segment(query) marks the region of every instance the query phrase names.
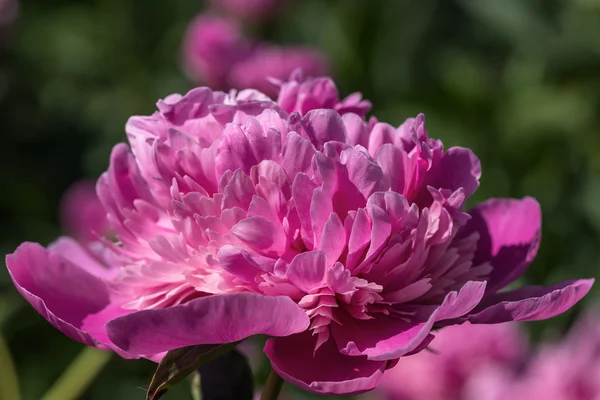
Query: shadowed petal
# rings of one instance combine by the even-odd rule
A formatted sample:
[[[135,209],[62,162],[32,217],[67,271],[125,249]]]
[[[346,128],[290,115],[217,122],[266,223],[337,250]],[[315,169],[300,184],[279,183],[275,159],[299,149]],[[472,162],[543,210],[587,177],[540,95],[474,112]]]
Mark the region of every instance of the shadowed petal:
[[[527,268],[536,255],[541,238],[541,210],[538,202],[529,196],[521,199],[491,199],[477,206],[470,211],[471,218],[460,234],[469,234],[474,231],[478,232],[480,236],[473,262],[475,266],[485,262],[490,262],[493,268],[488,281],[488,292],[493,293],[520,277]]]
[[[316,337],[307,332],[287,337],[270,339],[267,342],[264,351],[271,361],[272,368],[284,379],[304,390],[320,394],[359,394],[370,390],[376,387],[386,368],[387,362],[383,361],[370,361],[365,357],[351,357],[340,354],[332,340],[326,342],[313,354],[316,342]]]
[[[371,360],[391,360],[405,355],[417,349],[428,336],[435,322],[460,317],[472,310],[481,300],[485,291],[485,282],[478,282],[472,281],[467,283],[457,292],[452,292],[448,294],[441,305],[420,321],[409,322],[389,316],[379,315],[370,320],[358,320],[351,318],[344,318],[340,324],[331,324],[331,331],[341,353],[351,356],[366,356]]]
[[[61,237],[48,246],[48,250],[55,252],[60,254],[73,264],[78,266],[92,275],[102,279],[108,279],[114,277],[118,272],[118,268],[114,268],[114,266],[104,266],[89,250],[85,248],[75,240],[69,237]]]
[[[460,147],[452,147],[445,152],[437,169],[440,171],[435,180],[429,184],[436,188],[445,188],[454,191],[460,188],[464,188],[465,196],[467,197],[471,196],[479,186],[479,180],[481,176],[481,167],[480,162],[476,155],[469,149]]]

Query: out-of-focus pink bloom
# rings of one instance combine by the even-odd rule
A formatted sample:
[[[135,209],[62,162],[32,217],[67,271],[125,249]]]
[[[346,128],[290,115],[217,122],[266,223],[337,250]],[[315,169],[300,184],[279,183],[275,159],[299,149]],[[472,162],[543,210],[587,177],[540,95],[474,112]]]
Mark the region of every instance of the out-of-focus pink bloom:
[[[283,0],[213,0],[213,3],[227,12],[239,18],[246,20],[263,20],[275,14],[282,6]]]
[[[485,400],[600,400],[600,310],[595,309],[582,317],[575,325],[565,339],[561,341],[544,344],[531,359],[524,370],[509,376],[496,370],[488,371],[487,380],[480,383],[472,392],[471,399],[481,398]],[[475,397],[475,393],[485,385],[492,385],[497,389],[485,397]]]
[[[17,0],[0,0],[0,28],[6,27],[12,23],[17,17],[19,8],[19,4]]]
[[[490,368],[510,374],[523,362],[527,354],[527,342],[523,334],[514,323],[491,325],[474,325],[466,323],[459,326],[453,326],[442,329],[431,344],[432,352],[424,351],[412,356],[401,359],[397,366],[386,372],[382,381],[381,392],[387,394],[383,397],[390,400],[466,400],[469,388],[482,370]]]
[[[106,213],[96,193],[95,183],[88,181],[81,181],[75,183],[67,190],[63,196],[60,207],[60,214],[63,227],[70,234],[76,238],[83,241],[92,241],[97,240],[99,236],[108,234],[109,230],[109,226]]]
[[[370,111],[372,104],[368,101],[362,99],[362,95],[357,92],[350,95],[340,101],[339,94],[335,84],[331,78],[327,77],[321,77],[311,78],[305,76],[305,72],[301,69],[297,69],[292,72],[288,81],[272,80],[275,85],[279,87],[278,105],[288,113],[297,112],[304,114],[313,109],[323,108],[336,110],[341,115],[349,113],[353,113],[363,117]]]
[[[202,14],[193,20],[188,28],[184,38],[182,53],[184,69],[193,81],[202,83],[217,88],[228,88],[230,71],[235,63],[247,57],[250,53],[250,46],[242,35],[238,26],[234,21],[208,14]]]
[[[367,123],[360,115],[328,109],[315,109],[289,113],[260,92],[249,90],[227,94],[200,87],[184,95],[172,95],[158,102],[158,111],[147,117],[131,117],[126,127],[130,146],[118,144],[112,152],[109,170],[98,180],[97,191],[119,242],[105,244],[122,266],[116,279],[102,276],[102,266],[82,262],[61,249],[26,242],[7,258],[7,266],[17,288],[43,316],[70,337],[96,347],[115,350],[125,357],[159,358],[163,352],[190,345],[236,342],[257,333],[271,336],[264,349],[274,369],[287,381],[314,393],[349,394],[372,390],[399,358],[423,350],[433,338],[432,328],[468,321],[482,323],[545,319],[566,311],[589,291],[593,280],[568,281],[549,287],[529,287],[497,293],[524,272],[536,254],[540,238],[541,212],[535,199],[492,199],[464,213],[464,201],[477,189],[481,170],[478,159],[469,149],[457,147],[444,150],[441,142],[428,136],[423,115],[411,118],[397,128],[384,123]]]
[[[271,96],[276,96],[279,91],[276,84],[270,83],[270,79],[279,82],[288,78],[293,71],[298,69],[308,76],[323,75],[327,70],[327,63],[322,53],[314,49],[290,46],[281,47],[264,43],[251,43],[244,38],[235,22],[208,14],[203,14],[196,18],[189,27],[184,40],[183,49],[183,63],[186,71],[193,81],[219,88],[250,88],[259,90]]]
[[[515,325],[509,324],[486,326],[466,325],[445,328],[438,333],[432,346],[437,354],[424,352],[400,360],[398,365],[385,374],[381,387],[381,398],[388,400],[541,400],[600,400],[600,312],[596,309],[581,317],[564,340],[544,343],[533,354],[525,353],[526,343]]]
[[[317,49],[289,46],[282,47],[276,46],[259,45],[250,55],[234,65],[231,71],[230,80],[233,87],[240,88],[253,88],[270,95],[277,95],[278,89],[267,79],[286,80],[294,70],[299,69],[305,74],[309,76],[323,75],[328,69],[325,57]]]

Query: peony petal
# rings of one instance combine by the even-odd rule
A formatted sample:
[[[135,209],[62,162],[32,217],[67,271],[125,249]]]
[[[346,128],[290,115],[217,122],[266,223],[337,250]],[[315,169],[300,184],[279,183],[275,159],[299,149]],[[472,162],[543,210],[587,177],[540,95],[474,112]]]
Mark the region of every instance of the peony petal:
[[[450,189],[452,192],[460,188],[464,188],[465,196],[467,197],[471,196],[479,186],[479,180],[481,176],[481,167],[480,162],[476,155],[469,149],[460,147],[452,147],[443,154],[440,164],[436,168],[439,172],[436,176],[433,182],[427,183],[435,188],[441,188]]]
[[[388,143],[381,146],[378,150],[374,157],[377,163],[381,168],[385,176],[389,178],[391,190],[398,193],[404,193],[406,184],[405,179],[406,174],[405,171],[405,166],[408,162],[406,153],[402,151],[393,145]]]
[[[363,393],[376,387],[386,368],[387,362],[383,361],[370,361],[363,357],[350,357],[340,354],[337,350],[333,341],[328,339],[315,353],[316,337],[307,332],[283,338],[268,339],[264,351],[269,358],[273,369],[285,380],[306,391],[319,394],[331,394],[338,395]]]
[[[118,272],[118,268],[113,268],[103,265],[93,254],[74,239],[67,237],[61,237],[47,247],[49,251],[59,253],[70,262],[80,267],[92,275],[102,279],[107,279],[115,276]]]
[[[218,261],[224,270],[248,283],[254,283],[257,276],[263,272],[265,272],[260,268],[266,266],[260,265],[254,261],[247,250],[231,245],[225,245],[220,248],[217,254]]]
[[[231,228],[231,233],[243,242],[254,249],[267,251],[271,249],[282,254],[285,250],[285,234],[280,226],[276,226],[273,222],[266,218],[261,216],[254,216],[241,221]]]
[[[144,310],[112,320],[106,326],[109,336],[113,342],[125,351],[141,355],[152,354],[192,345],[232,343],[257,334],[273,336],[286,336],[306,330],[310,324],[305,312],[288,297],[282,296],[266,296],[250,293],[238,293],[223,295],[213,295],[196,299],[185,304],[163,309]]]
[[[373,193],[388,190],[390,187],[390,181],[389,177],[385,175],[381,167],[364,151],[359,148],[351,148],[343,151],[340,157],[341,162],[345,164],[350,182],[355,186],[365,199],[368,199]]]
[[[324,279],[327,263],[327,254],[323,251],[312,251],[310,252],[300,253],[293,258],[287,271],[287,278],[297,287],[306,292],[310,292],[312,289],[320,287]]]
[[[386,123],[379,122],[374,125],[369,135],[368,151],[371,156],[375,157],[378,151],[383,145],[388,144],[394,144],[398,140],[396,130],[394,127]]]
[[[347,143],[347,135],[343,121],[339,114],[335,110],[321,109],[309,111],[302,119],[302,124],[305,133],[309,139],[317,148],[322,149],[325,142],[335,141],[343,143]]]
[[[216,160],[216,172],[220,176],[228,170],[235,171],[241,168],[245,173],[249,173],[251,167],[257,164],[256,158],[249,143],[245,133],[240,126],[233,124],[228,124],[224,129],[222,139],[220,143]]]
[[[302,137],[295,132],[291,132],[287,134],[281,156],[281,166],[290,178],[291,181],[299,173],[307,173],[310,171],[316,150],[312,143],[308,140]]]
[[[13,254],[6,256],[6,264],[10,275],[18,291],[48,322],[72,339],[103,350],[113,350],[126,358],[135,358],[131,354],[121,351],[106,338],[106,334],[102,332],[104,324],[110,319],[128,312],[111,303],[108,288],[105,282],[54,251],[47,250],[37,243],[25,242]]]
[[[357,320],[341,314],[338,318],[342,324],[331,324],[332,334],[341,353],[350,356],[366,356],[371,360],[391,360],[405,355],[417,349],[428,336],[435,323],[442,320],[456,318],[469,312],[479,303],[485,293],[485,282],[476,282],[472,281],[467,283],[457,292],[452,292],[448,294],[441,305],[433,310],[428,316],[423,316],[422,320],[410,322],[389,316],[379,315],[370,320]]]
[[[355,113],[348,113],[341,116],[344,123],[350,143],[355,146],[360,145],[366,148],[368,146],[369,134],[368,130],[363,118]]]
[[[485,305],[478,306],[468,318],[471,323],[500,323],[510,321],[533,321],[551,318],[565,312],[585,296],[589,291],[595,279],[586,279],[588,280],[567,281],[547,287],[536,286],[520,288],[516,290],[494,295],[485,300]]]
[[[329,218],[325,224],[321,238],[320,249],[326,253],[327,257],[327,265],[332,266],[342,254],[346,247],[346,233],[343,225],[339,217],[336,213],[331,213]]]
[[[530,197],[526,197],[521,200],[515,199],[491,199],[475,207],[469,212],[472,217],[459,234],[465,236],[475,231],[480,235],[473,262],[474,266],[490,261],[493,269],[488,280],[488,292],[493,293],[520,277],[527,268],[536,255],[539,246],[541,235],[541,212],[539,204],[536,200]]]

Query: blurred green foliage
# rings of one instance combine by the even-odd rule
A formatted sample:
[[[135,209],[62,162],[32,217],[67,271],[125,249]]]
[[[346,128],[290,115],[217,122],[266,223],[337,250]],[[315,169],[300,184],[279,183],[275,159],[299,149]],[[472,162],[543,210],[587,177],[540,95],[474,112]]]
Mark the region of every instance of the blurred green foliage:
[[[526,283],[548,283],[568,278],[596,276],[600,261],[600,0],[289,0],[282,14],[267,25],[248,27],[249,34],[260,35],[279,44],[299,43],[317,46],[331,58],[334,75],[343,94],[359,90],[374,103],[376,117],[396,125],[419,112],[426,113],[429,133],[449,145],[470,146],[483,161],[482,185],[471,204],[492,197],[532,195],[541,202],[544,216],[543,238],[539,255],[522,281]],[[8,254],[23,240],[47,243],[60,234],[57,217],[60,196],[70,183],[81,178],[96,178],[106,167],[111,146],[125,139],[123,128],[128,115],[152,113],[156,99],[174,92],[186,92],[191,86],[179,69],[180,41],[187,23],[204,7],[199,0],[28,0],[22,4],[20,17],[0,51],[0,184],[4,193],[0,198],[0,251]],[[14,358],[24,400],[39,399],[83,348],[54,329],[17,295],[4,268],[0,268],[0,327]],[[81,398],[88,399],[142,399],[154,366],[148,361],[125,361],[114,357]],[[536,334],[549,327],[563,332],[582,307],[550,322],[527,324]],[[179,387],[165,399],[190,399],[189,388]],[[600,292],[596,287],[585,302],[591,303]]]

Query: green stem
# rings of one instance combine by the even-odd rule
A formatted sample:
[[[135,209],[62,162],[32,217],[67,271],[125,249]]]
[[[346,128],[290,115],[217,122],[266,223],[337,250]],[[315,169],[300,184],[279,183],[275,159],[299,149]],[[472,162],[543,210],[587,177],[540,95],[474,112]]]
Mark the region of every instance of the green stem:
[[[277,400],[279,394],[282,388],[284,382],[280,376],[272,369],[271,369],[261,395],[261,400]]]
[[[20,400],[20,395],[17,375],[11,355],[7,345],[1,333],[0,334],[0,400]]]
[[[96,377],[109,360],[112,354],[111,352],[99,350],[91,347],[85,347],[76,357],[71,364],[42,398],[42,400],[74,400],[79,398],[88,386]]]
[[[201,375],[197,371],[192,374],[191,383],[191,387],[192,399],[195,400],[202,400],[201,383]]]

